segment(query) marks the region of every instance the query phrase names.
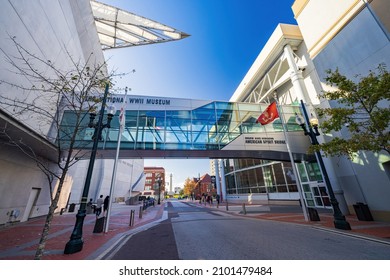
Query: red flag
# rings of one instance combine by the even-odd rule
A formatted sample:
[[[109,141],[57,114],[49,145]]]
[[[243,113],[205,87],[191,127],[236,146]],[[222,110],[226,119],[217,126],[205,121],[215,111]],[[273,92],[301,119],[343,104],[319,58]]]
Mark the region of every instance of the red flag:
[[[256,123],[260,123],[261,125],[265,125],[271,122],[275,119],[279,117],[275,101],[268,106],[264,112],[260,115],[256,121]]]

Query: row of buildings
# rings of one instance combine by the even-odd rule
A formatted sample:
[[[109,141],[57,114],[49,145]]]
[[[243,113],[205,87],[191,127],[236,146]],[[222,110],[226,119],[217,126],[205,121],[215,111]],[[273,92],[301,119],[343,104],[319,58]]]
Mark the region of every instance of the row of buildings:
[[[295,0],[291,8],[298,25],[279,24],[234,93],[230,96],[230,101],[254,103],[270,103],[276,99],[281,104],[296,104],[303,100],[314,115],[316,107],[325,108],[336,105],[318,97],[326,87],[324,82],[327,69],[335,69],[352,78],[357,74],[365,75],[381,63],[389,65],[390,55],[389,33],[390,27],[390,3],[386,0],[330,0],[326,1]],[[115,47],[115,36],[101,35],[103,21],[97,21],[103,16],[114,17],[120,14],[124,20],[131,15],[100,3],[86,0],[44,1],[24,1],[10,0],[4,3],[0,12],[1,57],[0,76],[2,81],[20,82],[20,77],[10,70],[9,58],[19,56],[11,37],[46,61],[57,61],[64,70],[72,65],[71,57],[81,62],[105,63],[102,48]],[[44,158],[53,169],[60,159],[53,159],[56,149],[56,142],[49,139],[53,132],[50,124],[44,127],[37,116],[15,115],[15,109],[0,102],[0,224],[16,221],[25,221],[33,217],[45,215],[56,188],[56,181],[49,187],[47,178],[37,166],[34,161],[13,144],[15,139],[41,151],[39,156]],[[329,207],[329,198],[320,169],[315,161],[295,162],[301,186],[295,176],[293,163],[255,158],[225,159],[213,160],[217,186],[223,198],[239,202],[286,203],[297,203],[299,187],[301,188],[307,205],[315,207]],[[323,158],[334,190],[344,213],[353,212],[353,205],[358,202],[367,203],[375,220],[390,220],[390,156],[384,152],[376,153],[361,151],[353,160],[342,158]],[[145,176],[143,159],[120,159],[118,163],[115,199],[126,201],[143,191],[147,184],[154,189],[156,178]],[[80,160],[69,169],[56,212],[66,208],[69,203],[79,203],[82,195],[88,161]],[[98,152],[88,197],[95,199],[101,194],[108,194],[115,160],[102,158]],[[50,107],[52,100],[42,100],[37,104],[32,93],[0,83],[1,100],[25,98],[40,107]],[[342,130],[334,134],[343,137],[348,137],[347,130]],[[327,141],[331,135],[320,135],[318,141]],[[50,76],[50,69],[38,69]],[[22,82],[30,86],[32,82],[27,79]],[[162,28],[174,33],[176,29]]]

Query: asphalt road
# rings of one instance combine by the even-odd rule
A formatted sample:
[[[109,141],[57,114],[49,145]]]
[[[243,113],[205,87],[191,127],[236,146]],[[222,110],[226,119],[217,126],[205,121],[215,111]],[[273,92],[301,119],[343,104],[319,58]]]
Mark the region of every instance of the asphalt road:
[[[116,249],[115,254],[111,255],[109,259],[120,260],[374,260],[390,260],[390,246],[385,244],[321,230],[310,226],[254,219],[234,216],[212,209],[193,206],[180,201],[174,201],[166,203],[168,219],[151,228],[131,236]]]

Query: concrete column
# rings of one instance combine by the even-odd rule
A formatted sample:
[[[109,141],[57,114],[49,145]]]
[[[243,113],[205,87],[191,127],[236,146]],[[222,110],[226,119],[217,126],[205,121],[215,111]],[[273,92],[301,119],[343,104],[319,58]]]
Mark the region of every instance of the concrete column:
[[[284,54],[288,62],[290,70],[290,78],[293,85],[294,91],[298,99],[303,101],[309,108],[308,113],[314,113],[314,109],[311,104],[310,96],[308,94],[304,81],[302,73],[295,62],[293,51],[290,45],[287,44],[284,48]],[[339,203],[339,207],[343,214],[350,214],[344,197],[344,193],[337,181],[337,177],[330,159],[323,157],[324,164],[326,168],[332,188]]]
[[[223,159],[222,159],[220,160],[219,161],[219,165],[221,169],[221,185],[222,197],[223,201],[226,201],[227,193],[226,188],[226,184],[224,168]]]
[[[293,85],[294,91],[297,96],[298,100],[298,101],[303,100],[306,105],[307,103],[307,93],[303,78],[302,72],[298,67],[296,63],[294,58],[293,51],[290,45],[286,45],[284,48],[284,54],[287,60],[290,70],[290,78]]]
[[[215,170],[215,175],[216,179],[215,181],[216,183],[217,195],[218,193],[221,197],[221,186],[220,181],[219,168],[218,161],[219,161],[218,159],[214,159],[213,161]]]
[[[169,190],[170,188],[170,194],[172,192],[173,184],[173,176],[171,172],[170,177],[170,185]]]

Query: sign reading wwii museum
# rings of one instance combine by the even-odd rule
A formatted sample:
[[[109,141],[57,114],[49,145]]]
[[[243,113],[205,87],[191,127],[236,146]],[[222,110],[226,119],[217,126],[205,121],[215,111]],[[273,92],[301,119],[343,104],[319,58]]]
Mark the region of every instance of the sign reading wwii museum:
[[[168,105],[172,104],[170,99],[153,97],[141,97],[127,96],[127,104],[131,104],[150,105]],[[124,99],[124,96],[109,96],[111,97],[107,97],[107,103],[113,104],[118,103],[123,103]]]
[[[213,101],[197,100],[191,99],[173,98],[150,96],[127,95],[126,100],[126,110],[182,110],[189,110],[197,108],[204,106],[208,104]],[[119,104],[123,104],[124,99],[124,95],[112,95],[107,98],[107,104],[114,104],[117,108]]]

